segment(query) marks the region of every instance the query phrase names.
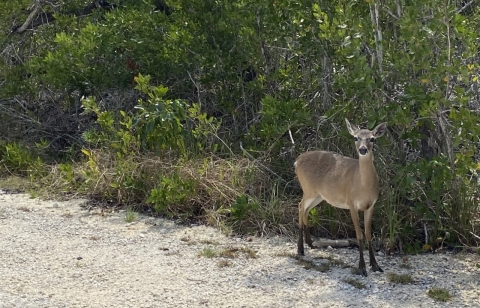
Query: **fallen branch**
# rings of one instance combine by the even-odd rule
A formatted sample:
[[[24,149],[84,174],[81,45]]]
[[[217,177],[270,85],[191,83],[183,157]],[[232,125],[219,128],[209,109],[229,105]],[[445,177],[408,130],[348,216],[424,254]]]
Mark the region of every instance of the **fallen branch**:
[[[358,243],[356,239],[348,239],[344,240],[319,240],[314,242],[313,244],[317,247],[327,247],[329,246],[333,248],[353,247],[358,246]]]

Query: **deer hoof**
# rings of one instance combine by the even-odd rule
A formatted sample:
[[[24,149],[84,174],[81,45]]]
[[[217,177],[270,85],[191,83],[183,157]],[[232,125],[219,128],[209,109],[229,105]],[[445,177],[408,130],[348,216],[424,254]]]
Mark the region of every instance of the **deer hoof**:
[[[365,277],[369,276],[367,274],[366,267],[359,267],[358,270],[358,275],[361,275]]]
[[[379,264],[376,264],[372,265],[372,271],[375,272],[383,272],[383,270],[377,265]]]

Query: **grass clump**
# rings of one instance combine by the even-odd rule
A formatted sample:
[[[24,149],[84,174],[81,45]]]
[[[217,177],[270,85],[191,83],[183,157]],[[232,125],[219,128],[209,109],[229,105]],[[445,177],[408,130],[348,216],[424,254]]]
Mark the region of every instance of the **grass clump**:
[[[448,290],[444,288],[439,288],[435,287],[431,289],[427,292],[427,294],[428,296],[437,301],[440,301],[445,302],[451,298],[452,298],[452,296]]]
[[[232,259],[237,257],[238,248],[229,247],[220,251],[218,254],[219,257],[227,258],[231,258]]]
[[[244,255],[246,259],[253,259],[258,258],[257,253],[256,251],[248,247],[227,247],[218,253],[218,256],[226,258],[237,258],[240,253]]]
[[[335,259],[334,257],[330,256],[326,259],[329,260],[332,265],[341,267],[342,268],[348,268],[352,266],[339,259]]]
[[[199,254],[199,256],[200,256],[208,258],[212,258],[216,256],[217,256],[217,254],[214,249],[209,247],[205,247]]]
[[[400,284],[409,284],[413,282],[413,280],[412,276],[408,274],[403,274],[389,273],[388,272],[387,277],[390,282],[392,282]]]
[[[313,269],[314,270],[321,272],[327,272],[330,268],[330,263],[324,263],[318,264],[312,260],[307,260],[300,256],[297,255],[293,258],[297,260],[297,265],[299,265],[303,267],[307,270]]]
[[[258,252],[252,249],[253,248],[246,247],[242,247],[240,250],[244,255],[247,259],[254,259],[258,258],[257,253]]]
[[[230,259],[234,259],[238,257],[242,254],[248,259],[254,259],[258,257],[255,250],[248,247],[227,247],[219,251],[217,251],[210,247],[206,247],[197,255],[209,258],[218,257]]]
[[[358,289],[365,289],[366,287],[367,286],[363,283],[355,279],[350,278],[348,279],[344,279],[343,281],[353,286]]]
[[[136,220],[137,214],[133,209],[129,208],[126,210],[125,217],[125,221],[128,223],[130,223]]]

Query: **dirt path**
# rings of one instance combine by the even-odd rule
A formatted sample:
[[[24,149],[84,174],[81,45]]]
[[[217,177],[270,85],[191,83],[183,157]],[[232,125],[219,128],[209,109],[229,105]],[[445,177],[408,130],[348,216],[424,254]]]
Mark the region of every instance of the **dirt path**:
[[[342,268],[341,263],[351,265],[358,261],[358,253],[356,249],[306,250],[307,257],[317,264],[332,264],[326,272],[315,270],[326,266],[317,266],[308,270],[309,263],[301,264],[291,256],[296,250],[296,244],[284,238],[256,239],[249,240],[225,237],[216,229],[203,226],[178,226],[166,220],[140,216],[132,223],[125,223],[125,212],[101,215],[96,211],[87,212],[81,207],[85,200],[62,202],[31,199],[26,195],[15,195],[0,193],[0,307],[276,307],[480,307],[480,270],[476,265],[480,260],[477,254],[445,254],[409,256],[405,267],[401,258],[378,256],[378,261],[386,273],[372,273],[366,278],[353,275],[349,268]],[[427,296],[427,290],[434,286],[447,288],[455,297],[447,303],[437,303]],[[387,281],[387,272],[412,274],[413,284],[399,285]],[[344,281],[348,279],[355,279],[365,285],[366,289],[357,289]],[[325,258],[337,260],[335,266]],[[209,259],[208,254],[218,254]]]

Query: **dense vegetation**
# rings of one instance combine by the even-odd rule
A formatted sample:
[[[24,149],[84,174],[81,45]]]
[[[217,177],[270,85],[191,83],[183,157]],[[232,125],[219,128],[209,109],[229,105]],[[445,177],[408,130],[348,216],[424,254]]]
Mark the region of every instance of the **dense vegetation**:
[[[31,187],[62,195],[80,194],[130,208],[181,218],[196,218],[229,231],[248,233],[289,233],[296,230],[297,204],[302,194],[294,175],[293,163],[297,155],[309,149],[333,150],[354,157],[353,143],[344,126],[344,117],[369,129],[386,120],[389,133],[378,141],[375,157],[382,189],[374,217],[374,234],[386,251],[435,249],[446,246],[478,246],[480,222],[478,201],[480,108],[478,37],[480,7],[476,1],[442,0],[328,0],[310,1],[274,0],[149,0],[73,1],[21,0],[0,3],[0,64],[1,172],[4,177],[19,176],[28,178]],[[354,235],[349,213],[326,206],[313,210],[311,216],[318,233],[332,238]]]

